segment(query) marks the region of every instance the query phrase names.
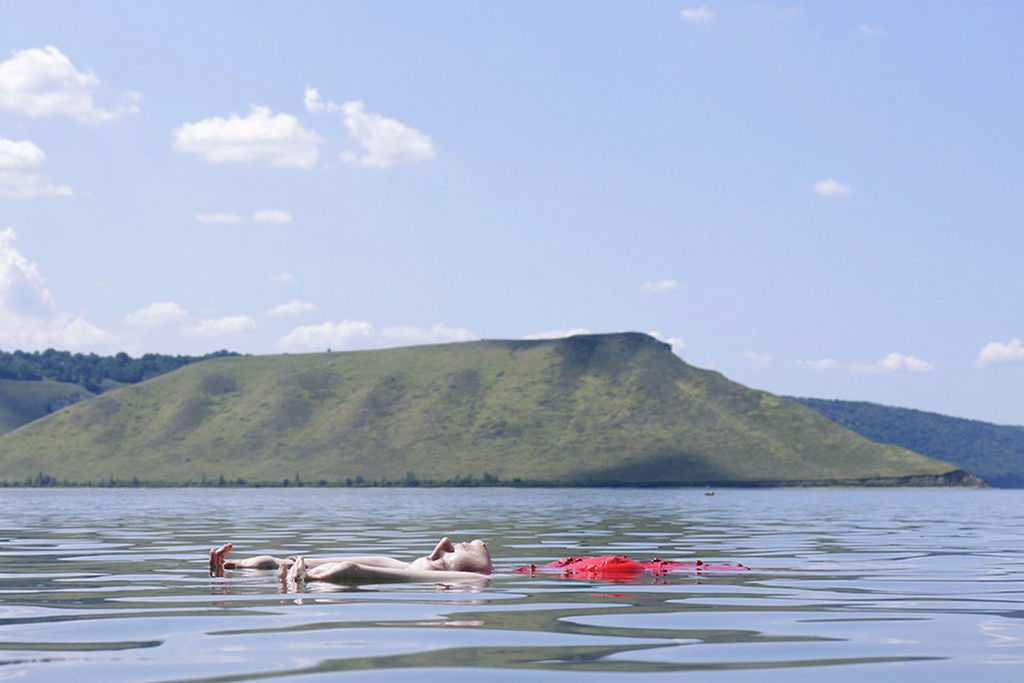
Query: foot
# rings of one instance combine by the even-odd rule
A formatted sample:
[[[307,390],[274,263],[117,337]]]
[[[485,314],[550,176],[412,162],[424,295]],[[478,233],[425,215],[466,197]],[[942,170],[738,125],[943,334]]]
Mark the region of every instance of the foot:
[[[290,581],[305,581],[307,574],[307,565],[303,556],[298,556],[287,571],[287,579]]]
[[[209,553],[210,561],[210,572],[211,576],[222,576],[224,570],[227,565],[225,561],[225,556],[233,547],[230,542],[218,548],[211,548]]]

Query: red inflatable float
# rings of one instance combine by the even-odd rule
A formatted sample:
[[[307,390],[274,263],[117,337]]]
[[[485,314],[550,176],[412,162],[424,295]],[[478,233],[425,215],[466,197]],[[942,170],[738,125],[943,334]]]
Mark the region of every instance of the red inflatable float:
[[[749,567],[739,564],[718,564],[706,563],[699,560],[691,562],[668,561],[655,558],[649,561],[638,561],[622,556],[568,557],[540,566],[532,565],[516,568],[515,572],[528,573],[544,572],[555,573],[567,578],[592,579],[628,579],[637,578],[645,574],[656,576],[685,573],[698,575],[707,573],[736,572],[750,571]]]

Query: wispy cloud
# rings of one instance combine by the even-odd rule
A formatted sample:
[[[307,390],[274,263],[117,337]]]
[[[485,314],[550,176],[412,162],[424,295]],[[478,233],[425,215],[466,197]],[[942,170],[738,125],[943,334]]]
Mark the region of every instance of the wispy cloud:
[[[362,148],[362,153],[349,152],[342,154],[342,160],[349,164],[381,168],[387,168],[398,164],[423,162],[435,158],[435,151],[431,138],[427,135],[392,118],[388,118],[375,113],[365,112],[363,102],[353,101],[342,105],[345,125],[349,132],[349,136]]]
[[[152,327],[181,322],[188,317],[188,312],[176,302],[156,302],[125,316],[124,321],[127,325],[143,327]]]
[[[428,328],[412,326],[398,326],[383,328],[380,334],[381,338],[388,342],[413,343],[433,343],[470,341],[479,337],[473,332],[464,328],[451,328],[442,323],[437,323]]]
[[[841,183],[831,178],[828,178],[814,183],[814,191],[818,194],[824,196],[842,196],[851,194],[850,185]]]
[[[279,224],[287,224],[291,223],[293,219],[291,214],[287,211],[268,209],[262,209],[254,212],[252,218],[255,222]]]
[[[193,325],[186,325],[181,328],[182,335],[189,337],[199,337],[208,338],[245,333],[256,329],[256,322],[249,315],[229,315],[217,318],[204,319]]]
[[[819,372],[837,370],[840,366],[836,360],[831,358],[821,358],[823,359],[813,360],[798,361],[798,365],[805,367],[813,371]]]
[[[220,212],[216,212],[212,213],[196,214],[196,220],[203,223],[216,224],[228,224],[242,222],[242,217],[236,214]]]
[[[298,299],[294,299],[287,303],[279,305],[267,311],[265,315],[272,316],[292,316],[315,311],[317,309],[316,305],[310,302],[304,302]]]
[[[660,279],[662,280],[644,282],[641,287],[642,290],[646,292],[663,292],[678,289],[680,286],[677,281],[670,279]]]
[[[767,369],[770,364],[771,358],[768,354],[760,353],[752,351],[747,351],[741,354],[741,357],[747,360],[751,368],[755,370],[760,370]]]
[[[334,102],[324,101],[317,88],[307,87],[304,94],[304,104],[308,112],[319,114],[341,113],[350,138],[361,148],[361,152],[348,151],[341,155],[341,160],[350,165],[383,168],[409,163],[428,161],[436,156],[436,151],[430,136],[393,118],[366,111],[362,101],[348,101],[340,105]]]
[[[832,358],[824,358],[816,360],[806,360],[798,361],[797,364],[815,372],[820,372],[844,370],[852,374],[879,374],[903,372],[918,373],[930,373],[935,371],[935,365],[929,361],[905,354],[893,352],[872,364],[853,364],[845,365]]]
[[[282,272],[271,276],[271,280],[283,284],[290,284],[294,283],[296,279],[294,275],[290,273],[286,272]]]
[[[859,365],[851,366],[850,371],[855,374],[882,373],[907,372],[920,373],[929,373],[934,371],[935,367],[931,362],[900,353],[892,352],[872,365]]]
[[[523,338],[527,340],[539,340],[556,339],[579,335],[586,335],[591,334],[591,330],[584,328],[573,328],[565,330],[552,330],[525,335]]]
[[[703,5],[699,7],[683,9],[680,13],[682,20],[691,23],[705,23],[711,21],[715,16],[713,12]]]
[[[138,111],[139,94],[129,90],[123,94],[120,104],[108,110],[96,105],[94,99],[101,82],[91,71],[81,72],[72,63],[70,59],[54,46],[15,51],[10,59],[0,63],[0,107],[29,117],[67,116],[86,124],[103,123]]]
[[[863,35],[871,37],[882,37],[885,33],[885,29],[882,27],[862,24],[857,27],[858,32]]]
[[[297,327],[288,334],[278,340],[276,346],[283,350],[305,351],[330,349],[373,348],[416,344],[456,342],[473,340],[479,337],[471,331],[463,328],[452,328],[440,322],[430,327],[404,326],[386,327],[378,331],[373,324],[363,321],[342,320],[341,322],[326,321],[320,324]]]
[[[320,114],[325,113],[335,113],[341,111],[341,107],[335,103],[331,102],[324,102],[316,88],[307,87],[304,96],[304,104],[308,112]]]

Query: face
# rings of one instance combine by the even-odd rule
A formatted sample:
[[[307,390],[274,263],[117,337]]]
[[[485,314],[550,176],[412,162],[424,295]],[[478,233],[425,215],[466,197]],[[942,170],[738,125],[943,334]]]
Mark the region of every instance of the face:
[[[454,544],[446,537],[439,542],[430,556],[423,558],[431,569],[437,570],[460,571],[489,574],[493,569],[489,552],[485,543],[479,539],[468,542]]]

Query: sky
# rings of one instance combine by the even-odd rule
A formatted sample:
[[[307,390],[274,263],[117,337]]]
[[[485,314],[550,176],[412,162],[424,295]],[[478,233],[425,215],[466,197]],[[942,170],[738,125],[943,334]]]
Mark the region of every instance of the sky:
[[[64,2],[0,0],[0,349],[195,354],[225,349],[254,354],[297,353],[487,339],[516,339],[627,331],[654,333],[687,362],[771,393],[875,402],[1006,424],[1024,425],[1024,234],[1022,230],[1024,5],[1017,2],[523,2]]]

